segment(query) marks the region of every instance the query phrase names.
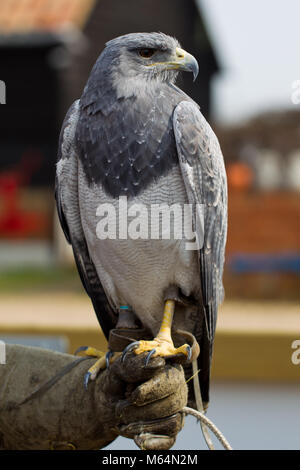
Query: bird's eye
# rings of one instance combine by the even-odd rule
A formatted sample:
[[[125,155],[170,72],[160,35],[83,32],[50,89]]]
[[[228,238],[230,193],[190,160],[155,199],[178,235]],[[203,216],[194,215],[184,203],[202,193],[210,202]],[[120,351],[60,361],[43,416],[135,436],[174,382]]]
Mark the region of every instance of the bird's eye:
[[[152,57],[155,52],[155,49],[149,48],[144,48],[139,50],[139,55],[144,58],[148,58]]]

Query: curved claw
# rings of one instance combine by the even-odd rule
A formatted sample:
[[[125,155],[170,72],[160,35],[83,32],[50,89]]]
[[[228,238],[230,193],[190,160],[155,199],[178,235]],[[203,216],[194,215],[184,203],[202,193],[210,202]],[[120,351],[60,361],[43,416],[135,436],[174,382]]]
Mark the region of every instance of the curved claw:
[[[92,372],[87,372],[84,377],[84,387],[87,391],[89,381],[92,374],[90,373]]]
[[[124,362],[126,356],[128,352],[129,352],[135,349],[139,346],[140,342],[138,341],[136,341],[131,343],[127,346],[125,348],[123,351],[121,358],[121,362]]]
[[[156,351],[156,349],[152,349],[148,354],[146,358],[145,365],[146,366],[147,366],[150,360],[150,359],[152,356]]]
[[[109,362],[111,357],[112,357],[114,353],[110,350],[106,353],[105,357],[106,363],[106,368],[108,369],[110,364]]]
[[[190,361],[192,354],[192,348],[188,345],[186,349],[187,351],[187,360]]]
[[[77,348],[74,354],[75,355],[76,355],[80,352],[85,351],[88,349],[88,346],[81,346]]]

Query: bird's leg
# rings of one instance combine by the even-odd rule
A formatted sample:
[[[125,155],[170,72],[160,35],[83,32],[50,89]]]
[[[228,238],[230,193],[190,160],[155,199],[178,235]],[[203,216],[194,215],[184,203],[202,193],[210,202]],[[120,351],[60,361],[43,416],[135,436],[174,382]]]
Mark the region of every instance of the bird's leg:
[[[90,380],[94,380],[97,376],[100,371],[104,369],[109,367],[110,363],[114,362],[115,359],[120,356],[120,353],[116,353],[110,350],[105,353],[93,347],[87,346],[81,346],[76,350],[75,354],[82,352],[86,356],[94,357],[98,359],[88,370],[84,377],[84,385],[86,389],[89,381]],[[134,313],[129,306],[120,306],[119,311],[119,316],[116,328],[125,328],[132,329],[137,328],[136,321],[136,317]]]
[[[115,327],[117,329],[135,329],[139,327],[137,323],[137,318],[135,314],[131,308],[129,306],[125,305],[121,305],[119,308],[119,314],[117,323]]]
[[[184,354],[187,358],[189,360],[191,356],[191,348],[187,343],[175,349],[171,335],[171,329],[175,307],[175,300],[166,300],[164,308],[163,317],[159,332],[155,338],[151,341],[147,341],[141,340],[130,344],[123,352],[123,360],[128,350],[134,350],[135,354],[140,354],[149,351],[146,361],[148,364],[149,358],[157,356],[168,357],[180,354]]]
[[[84,385],[86,389],[89,381],[90,380],[94,380],[97,376],[100,370],[102,370],[109,366],[109,363],[116,359],[112,357],[112,353],[109,351],[105,353],[93,347],[87,346],[81,346],[75,351],[75,355],[81,352],[86,356],[94,357],[98,358],[96,362],[91,366],[87,372],[84,377]]]
[[[105,353],[92,347],[86,346],[81,346],[76,350],[75,354],[82,351],[85,356],[96,357],[98,358],[96,362],[89,368],[84,377],[84,385],[86,389],[90,380],[94,380],[97,376],[100,371],[104,369],[109,367],[109,364],[115,361],[119,357],[121,353],[113,353],[109,351]]]

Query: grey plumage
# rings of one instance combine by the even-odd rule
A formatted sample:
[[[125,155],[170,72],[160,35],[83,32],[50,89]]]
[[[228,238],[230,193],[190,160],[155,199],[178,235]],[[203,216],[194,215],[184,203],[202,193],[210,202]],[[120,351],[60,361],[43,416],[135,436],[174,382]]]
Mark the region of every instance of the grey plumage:
[[[202,286],[203,301],[206,311],[206,318],[210,341],[212,341],[215,333],[218,305],[222,302],[224,295],[222,280],[225,246],[227,230],[227,189],[226,176],[223,158],[217,138],[197,107],[192,103],[182,101],[176,108],[174,112],[174,128],[180,165],[187,192],[189,203],[194,204],[204,204],[204,241],[203,248],[199,251],[200,269],[200,275]]]
[[[161,321],[165,289],[175,284],[183,295],[191,300],[190,306],[178,305],[174,321],[176,326],[191,330],[197,336],[201,349],[199,360],[201,389],[204,401],[208,401],[210,365],[218,306],[223,296],[222,278],[227,222],[227,201],[226,178],[222,154],[216,137],[195,103],[174,84],[178,71],[163,66],[179,45],[175,39],[160,33],[141,33],[128,35],[110,41],[94,66],[81,98],[73,104],[65,118],[60,136],[56,183],[56,197],[60,220],[68,241],[72,244],[75,258],[82,281],[93,303],[97,316],[106,336],[117,321],[118,306],[130,304],[141,322],[155,334]],[[147,204],[199,203],[204,205],[204,245],[198,252],[185,250],[185,240],[98,240],[95,231],[97,220],[96,211],[99,204],[108,202],[117,207],[119,196],[127,196],[129,205],[141,202]],[[146,59],[141,58],[137,52],[142,48],[155,49],[155,66],[149,67]]]
[[[130,51],[148,44],[147,47],[162,47],[165,53],[178,45],[177,41],[163,34],[151,35],[138,36],[138,42],[135,34],[109,41],[108,45],[95,64],[80,101],[80,124],[77,129],[77,137],[80,158],[89,182],[101,183],[108,194],[117,197],[121,195],[135,196],[155,178],[164,174],[178,163],[176,147],[172,127],[172,112],[177,103],[182,99],[182,91],[171,85],[177,73],[164,72],[163,80],[155,78],[155,74],[145,74],[144,69],[137,75],[134,55]],[[129,72],[129,76],[125,75],[125,67]]]

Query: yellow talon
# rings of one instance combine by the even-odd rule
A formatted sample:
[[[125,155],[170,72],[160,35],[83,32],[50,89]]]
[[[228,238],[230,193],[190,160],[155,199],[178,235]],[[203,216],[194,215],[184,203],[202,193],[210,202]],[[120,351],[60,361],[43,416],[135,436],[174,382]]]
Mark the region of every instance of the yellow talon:
[[[99,371],[105,369],[106,367],[106,359],[104,355],[103,357],[100,357],[88,370],[89,375],[90,373],[90,379],[93,380],[95,379]]]
[[[90,380],[94,380],[97,376],[100,370],[104,369],[120,355],[119,353],[111,354],[113,353],[106,353],[99,350],[93,347],[84,346],[77,349],[75,353],[82,352],[85,356],[89,356],[98,358],[94,364],[90,367],[85,375],[84,382],[85,387],[87,388],[88,382]]]
[[[154,350],[156,351],[151,355],[154,357],[160,356],[165,357],[171,356],[179,354],[183,354],[189,357],[190,353],[190,347],[187,343],[175,349],[172,339],[170,342],[155,339],[151,341],[139,341],[139,345],[134,351],[135,354],[140,354],[144,352],[148,352]]]
[[[155,357],[157,356],[166,357],[175,355],[182,354],[186,355],[189,360],[191,353],[191,347],[187,344],[182,345],[178,348],[175,348],[171,336],[171,328],[175,307],[175,300],[167,300],[165,303],[163,317],[160,329],[156,337],[151,341],[145,341],[143,340],[139,341],[138,347],[134,350],[135,354],[140,354],[149,351],[153,351],[151,356]]]
[[[91,380],[94,380],[98,374],[100,370],[106,369],[107,363],[106,355],[101,356],[103,357],[99,357],[99,359],[89,368],[88,373]],[[109,363],[113,363],[120,355],[122,353],[114,353],[114,355],[109,359]]]
[[[105,356],[106,353],[102,351],[99,351],[99,349],[94,348],[90,346],[89,345],[85,351],[84,350],[84,355],[86,356],[101,357]]]

